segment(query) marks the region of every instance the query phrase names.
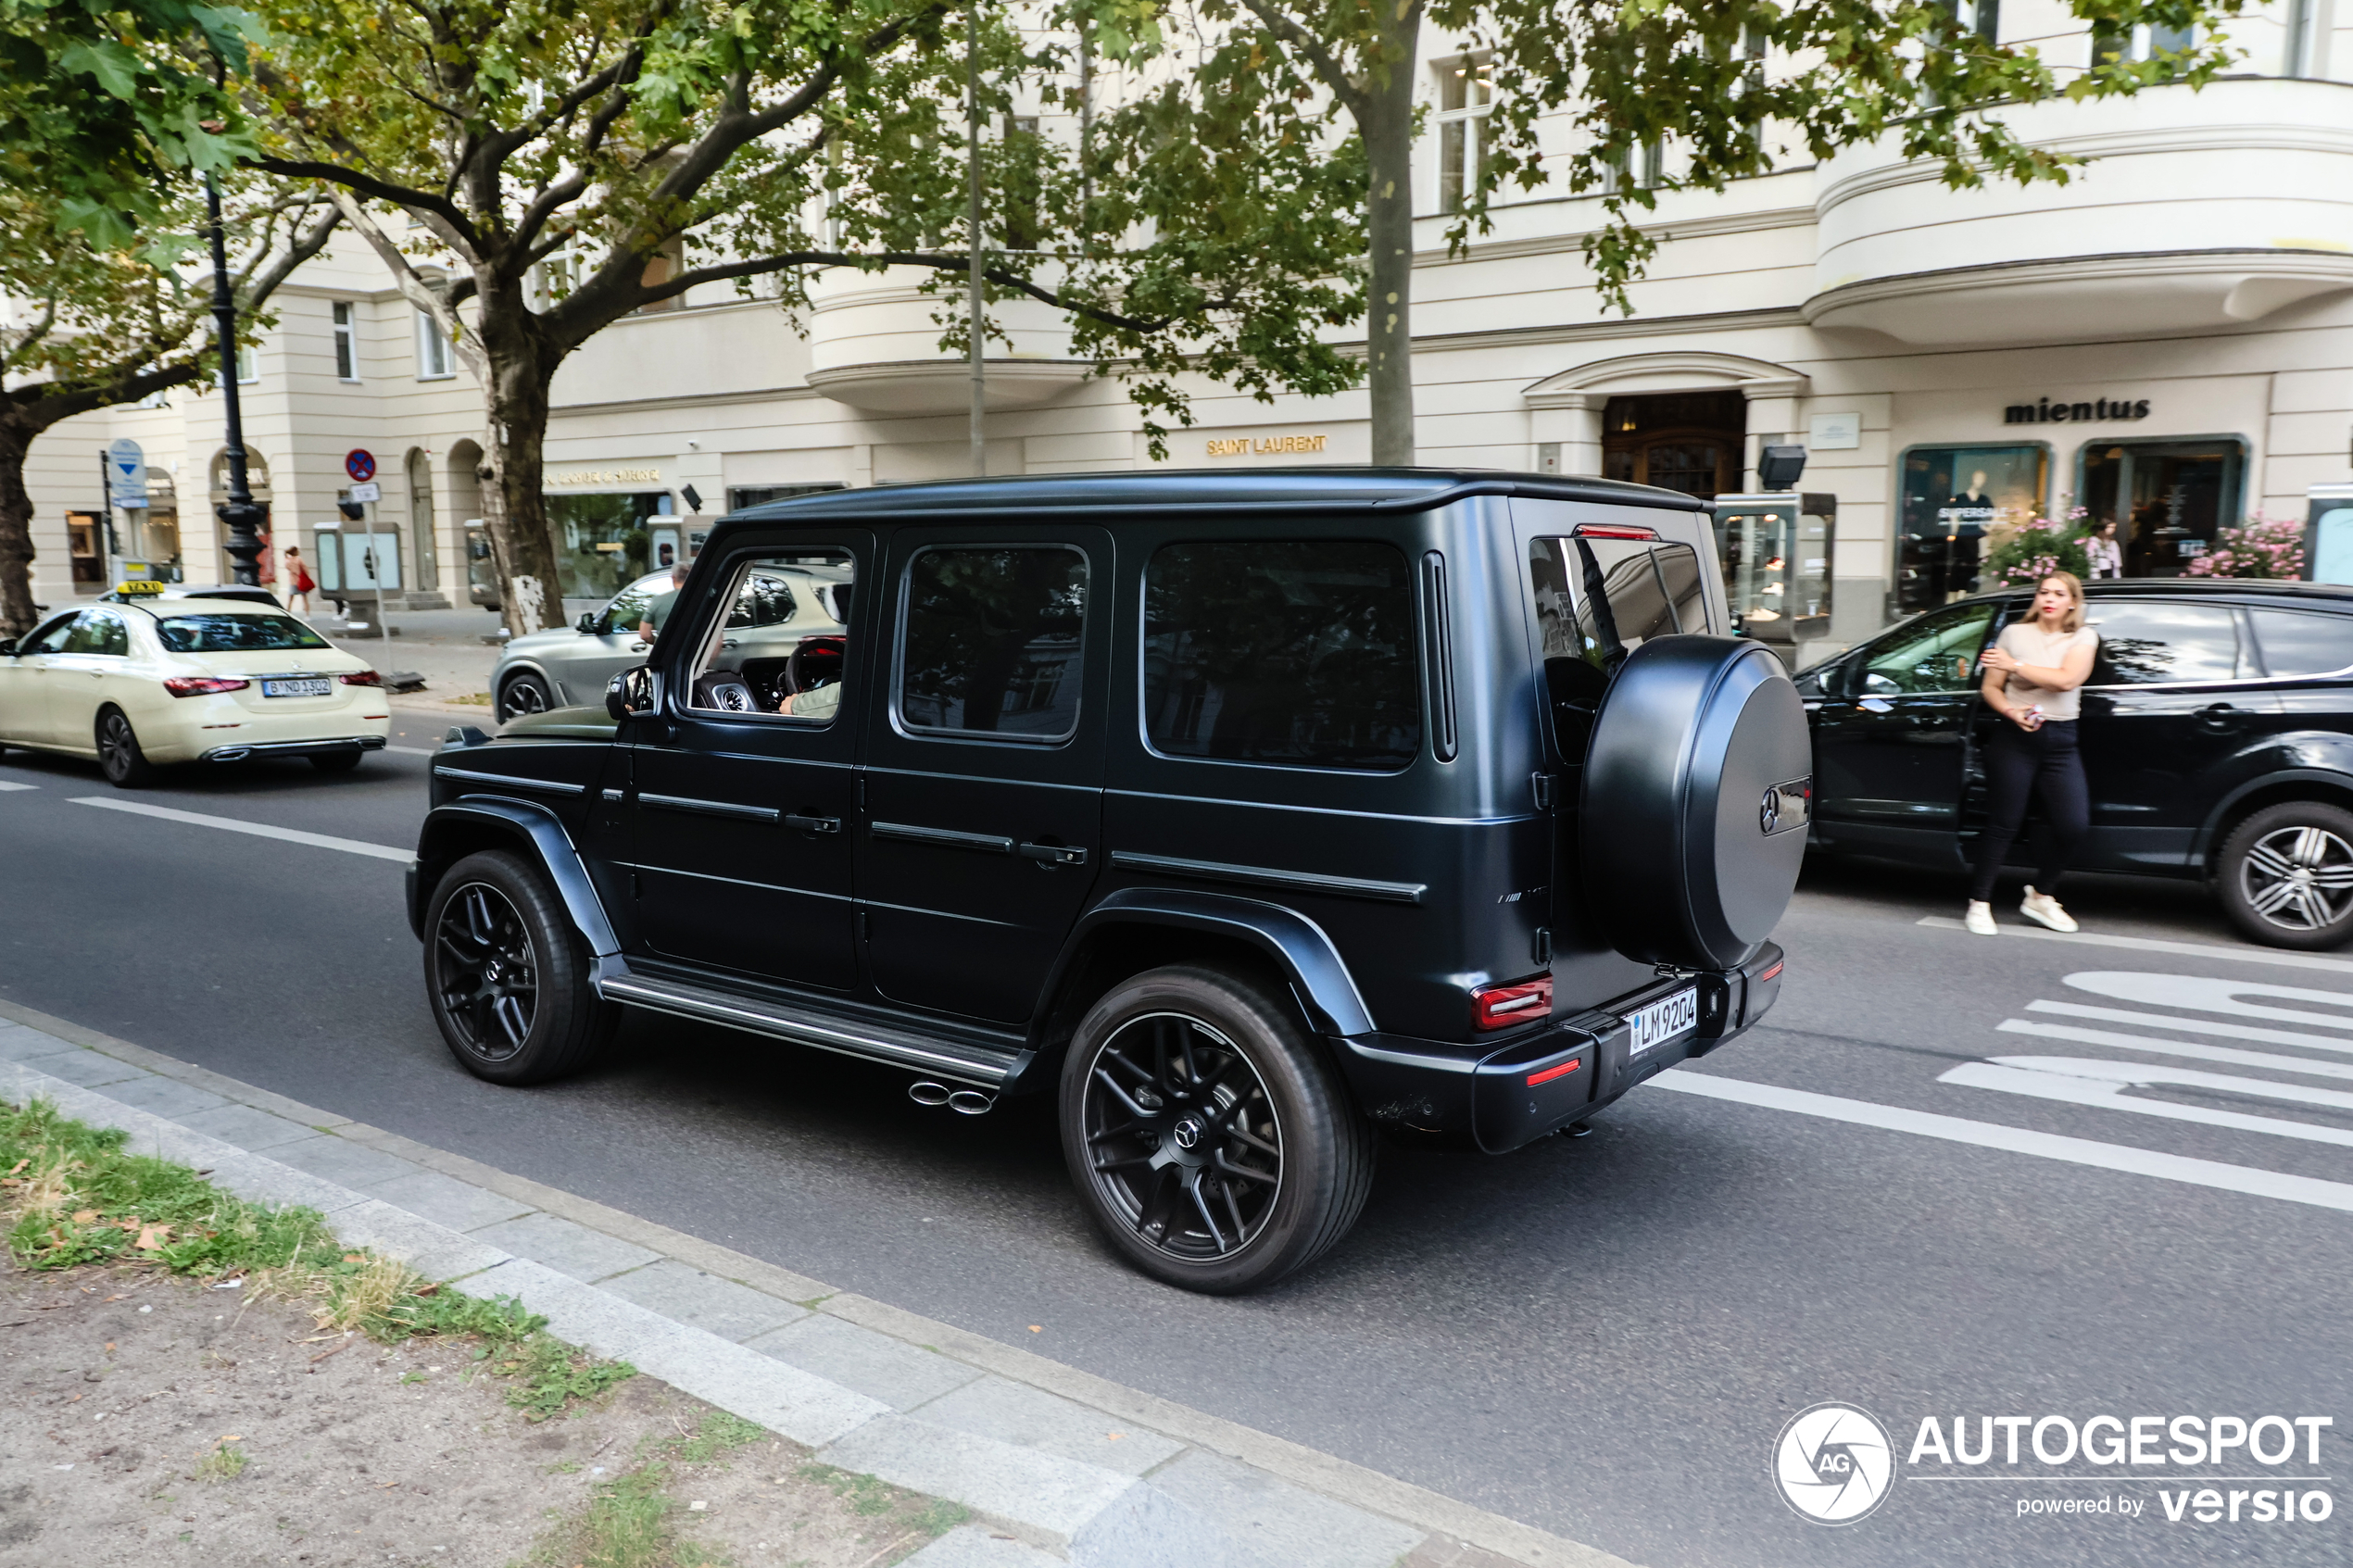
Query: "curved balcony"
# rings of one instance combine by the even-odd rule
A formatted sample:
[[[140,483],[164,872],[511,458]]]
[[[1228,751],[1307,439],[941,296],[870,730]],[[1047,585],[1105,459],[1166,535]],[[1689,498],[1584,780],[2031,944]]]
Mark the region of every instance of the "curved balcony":
[[[894,268],[873,273],[837,268],[821,274],[811,285],[810,384],[826,397],[869,412],[891,414],[945,414],[970,407],[968,361],[941,352],[937,312],[961,307],[956,297],[923,294],[918,286],[931,274],[919,268]],[[1045,405],[1077,386],[1087,374],[1087,362],[1070,358],[1069,331],[1060,313],[1034,299],[998,300],[989,305],[992,336],[985,365],[987,406],[993,410],[1027,408]],[[1010,331],[1013,350],[1003,353],[995,330]]]
[[[2013,128],[2045,148],[2095,158],[2064,184],[1992,182],[1974,189],[1947,189],[1937,164],[1903,160],[1887,143],[1839,155],[1817,174],[1818,261],[1806,319],[1818,327],[1872,330],[1910,345],[1982,345],[2164,332],[2246,324],[2303,301],[2353,288],[2353,87],[2333,82],[2248,79],[2215,82],[2200,92],[2171,85],[2108,104],[2046,103],[2008,112]]]

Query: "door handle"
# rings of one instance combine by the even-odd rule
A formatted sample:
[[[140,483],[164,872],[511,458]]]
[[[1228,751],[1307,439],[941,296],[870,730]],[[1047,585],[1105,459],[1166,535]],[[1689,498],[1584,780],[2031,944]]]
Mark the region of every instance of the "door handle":
[[[2236,721],[2241,713],[2233,703],[2226,702],[2217,702],[2199,710],[2198,717],[2203,723],[2212,728],[2227,728]]]
[[[637,652],[647,651],[649,646],[647,642],[640,640],[629,644],[629,651]]]
[[[1050,866],[1083,866],[1088,860],[1088,851],[1085,847],[1031,842],[1019,845],[1016,852],[1023,858]]]
[[[841,821],[838,817],[786,812],[782,817],[783,823],[787,827],[814,834],[835,834],[840,831]]]

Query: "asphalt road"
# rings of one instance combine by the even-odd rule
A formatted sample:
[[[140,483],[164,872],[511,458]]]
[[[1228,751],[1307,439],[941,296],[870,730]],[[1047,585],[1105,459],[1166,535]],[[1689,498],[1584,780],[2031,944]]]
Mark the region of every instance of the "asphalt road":
[[[1690,1070],[1713,1095],[1646,1086],[1578,1140],[1557,1138],[1504,1159],[1389,1151],[1364,1222],[1327,1261],[1276,1291],[1232,1301],[1159,1288],[1118,1266],[1089,1238],[1044,1114],[1016,1107],[974,1120],[912,1106],[900,1075],[721,1031],[633,1018],[613,1058],[580,1079],[524,1092],[485,1086],[455,1066],[428,1019],[395,860],[76,803],[94,797],[405,849],[423,809],[425,757],[390,752],[339,778],[289,763],[179,775],[154,791],[113,792],[88,766],[7,754],[0,786],[0,996],[1309,1445],[1653,1565],[2343,1563],[2353,1557],[2346,1474],[2353,1411],[2353,954],[2293,964],[2239,943],[2195,888],[2086,878],[2068,895],[2095,942],[1975,937],[1920,920],[1958,915],[1959,884],[1873,868],[1815,866],[1782,928],[1790,975],[1772,1022]],[[1891,1434],[1896,1478],[1876,1514],[1838,1529],[1804,1521],[1775,1486],[1773,1458],[1785,1422],[1824,1400],[1858,1405]],[[2032,1422],[2328,1416],[2313,1462],[2295,1427],[2289,1462],[2233,1450],[2221,1465],[2036,1463]],[[2020,1464],[1909,1461],[1924,1419],[1977,1447],[1984,1418],[2025,1416]],[[2329,1520],[2258,1523],[2257,1488],[2329,1494]],[[1800,1451],[1869,1474],[1874,1458],[1845,1431]],[[2238,1519],[2202,1524],[2183,1493],[2208,1478]],[[428,747],[447,720],[403,713],[395,745]]]

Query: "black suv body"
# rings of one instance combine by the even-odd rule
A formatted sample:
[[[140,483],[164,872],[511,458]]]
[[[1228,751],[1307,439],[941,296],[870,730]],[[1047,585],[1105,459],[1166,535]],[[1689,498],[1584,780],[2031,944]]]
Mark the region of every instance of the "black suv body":
[[[1074,1179],[1109,1240],[1140,1267],[1193,1289],[1242,1290],[1299,1266],[1343,1233],[1364,1199],[1377,1130],[1504,1151],[1585,1118],[1655,1073],[1752,1026],[1777,995],[1782,958],[1768,937],[1794,884],[1810,797],[1800,700],[1768,652],[1730,637],[1705,513],[1686,496],[1629,485],[1414,470],[987,480],[822,494],[737,513],[714,528],[647,666],[616,679],[605,709],[565,709],[512,722],[495,739],[458,729],[439,752],[409,899],[436,1018],[460,1062],[494,1081],[532,1082],[585,1061],[627,1004],[903,1067],[918,1098],[979,1112],[1001,1094],[1058,1093]],[[751,600],[796,564],[841,583],[847,633],[809,638],[786,659],[729,632],[790,609]]]
[[[2090,789],[2093,830],[2076,858],[2081,869],[2208,880],[2234,922],[2257,941],[2295,947],[2335,947],[2353,935],[2353,589],[2271,581],[2129,578],[2086,584],[2087,621],[2102,637],[2098,659],[2081,696],[2080,745]],[[2007,623],[2032,612],[2028,590],[1979,595],[1924,613],[1803,674],[1798,682],[1812,724],[1818,800],[1812,831],[1817,847],[1957,871],[1969,860],[1987,814],[1982,752],[2000,721],[1981,700],[1982,655]],[[2021,835],[2013,863],[2032,864],[2030,835]]]

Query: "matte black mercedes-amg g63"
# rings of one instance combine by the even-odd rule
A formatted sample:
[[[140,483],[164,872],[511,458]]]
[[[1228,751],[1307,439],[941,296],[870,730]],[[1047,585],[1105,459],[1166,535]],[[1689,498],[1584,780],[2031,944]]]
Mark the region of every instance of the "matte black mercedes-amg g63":
[[[459,1061],[492,1082],[529,1084],[581,1066],[632,1006],[903,1067],[917,1098],[977,1112],[1003,1095],[1054,1094],[1076,1186],[1111,1245],[1143,1270],[1190,1289],[1239,1292],[1285,1275],[1344,1235],[1366,1198],[1378,1135],[1441,1139],[1500,1153],[1585,1119],[1650,1076],[1751,1026],[1776,997],[1783,958],[1768,937],[1795,884],[1811,804],[1806,720],[1792,682],[1764,646],[1731,638],[1706,515],[1689,496],[1625,484],[1470,472],[1363,470],[1063,476],[813,494],[736,514],[716,526],[645,665],[615,678],[604,707],[529,715],[493,738],[460,728],[438,753],[409,899],[434,1015]],[[791,619],[776,583],[832,583],[839,628],[785,649],[745,630]]]

